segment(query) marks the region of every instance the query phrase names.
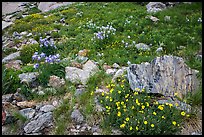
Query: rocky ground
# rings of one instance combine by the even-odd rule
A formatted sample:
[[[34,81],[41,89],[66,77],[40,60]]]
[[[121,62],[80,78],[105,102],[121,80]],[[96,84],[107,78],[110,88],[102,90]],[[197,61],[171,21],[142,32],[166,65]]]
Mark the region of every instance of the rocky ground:
[[[133,64],[129,62],[128,66],[121,66],[115,63],[111,66],[104,64],[103,68],[108,75],[112,76],[113,81],[114,80],[122,75],[126,70],[127,72],[126,78],[130,81],[130,87],[134,89],[141,84],[148,87],[152,93],[157,93],[165,95],[167,97],[159,102],[164,103],[168,102],[181,104],[182,109],[188,110],[190,106],[177,100],[173,100],[169,97],[175,94],[175,88],[180,88],[181,91],[191,90],[197,87],[197,82],[193,83],[191,82],[197,80],[196,77],[197,71],[187,67],[182,58],[178,58],[173,56],[162,56],[154,59],[151,63]],[[26,135],[52,135],[52,129],[54,126],[53,111],[61,105],[63,101],[70,98],[68,94],[63,97],[52,97],[48,99],[49,101],[38,102],[34,100],[27,100],[23,95],[19,93],[20,89],[15,93],[13,94],[7,94],[2,96],[2,134],[5,135],[11,134]],[[55,76],[51,76],[49,80],[49,84],[51,88],[42,89],[39,85],[32,89],[40,95],[41,95],[48,91],[55,93],[56,89],[62,87],[65,83],[65,81],[70,81],[77,84],[75,95],[76,97],[85,92],[85,86],[89,77],[99,71],[98,62],[90,61],[86,55],[88,51],[85,49],[79,51],[76,59],[72,61],[70,66],[65,67],[66,75],[65,79]],[[102,135],[102,130],[99,126],[100,118],[95,125],[89,125],[80,111],[76,103],[70,115],[72,122],[68,127],[66,135]],[[24,10],[24,5],[29,4],[26,2],[2,2],[2,9],[3,18],[2,23],[2,30],[12,24],[15,19],[11,13],[19,12]],[[200,116],[195,123],[190,122],[186,126],[182,131],[182,134],[193,135],[198,135],[202,134],[202,117]],[[2,63],[6,63],[6,67],[10,68],[21,69],[22,60],[16,60],[16,58],[20,56],[20,51],[11,54],[2,59]],[[18,75],[22,83],[33,84],[39,73],[24,73]],[[37,6],[41,8],[42,12],[58,7],[59,5],[51,2],[46,6],[42,6],[43,2],[41,3],[33,3],[29,6]],[[12,38],[2,36],[3,42],[3,47],[8,47],[12,42]],[[104,108],[100,105],[96,95],[95,102],[97,111],[103,112]],[[136,46],[137,48],[148,49],[147,45],[141,43]],[[118,135],[123,134],[120,130],[112,130],[112,135]],[[33,39],[28,40],[24,41],[25,44],[34,43],[39,43]],[[20,34],[13,34],[13,37],[20,37],[24,35],[30,35],[25,32]],[[94,93],[106,92],[106,88],[102,89],[97,89]],[[12,114],[19,115],[18,112],[26,118],[21,117],[18,119]],[[19,126],[10,130],[12,123],[15,123]],[[60,6],[70,4],[69,2],[62,2]],[[156,22],[157,18],[149,17],[152,21]],[[202,114],[202,107],[198,109],[198,113]],[[178,93],[178,97],[182,97],[183,93]],[[149,9],[149,11],[155,10],[159,9]],[[168,88],[169,92],[166,92],[166,88]],[[80,60],[79,64],[76,60]],[[174,83],[175,79],[178,83]],[[18,46],[15,47],[20,50]],[[139,85],[135,85],[137,82]],[[191,126],[187,126],[190,123]],[[158,51],[162,49],[158,49]]]

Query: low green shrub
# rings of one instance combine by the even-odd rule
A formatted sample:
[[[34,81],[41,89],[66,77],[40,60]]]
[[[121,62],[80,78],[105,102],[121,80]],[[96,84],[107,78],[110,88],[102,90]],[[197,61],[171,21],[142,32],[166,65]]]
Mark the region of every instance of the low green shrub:
[[[32,61],[32,57],[35,52],[39,50],[40,47],[39,44],[33,44],[31,45],[25,45],[20,52],[20,56],[23,63],[26,64],[31,62]]]
[[[173,105],[169,103],[163,104],[159,104],[153,97],[149,96],[144,89],[137,88],[133,91],[129,90],[129,85],[125,78],[119,78],[117,83],[112,82],[106,87],[111,90],[107,93],[101,93],[100,100],[101,103],[106,110],[104,113],[105,117],[105,123],[109,126],[115,127],[121,129],[125,134],[130,135],[169,135],[176,134],[181,131],[183,117],[187,116],[186,112],[176,109]]]

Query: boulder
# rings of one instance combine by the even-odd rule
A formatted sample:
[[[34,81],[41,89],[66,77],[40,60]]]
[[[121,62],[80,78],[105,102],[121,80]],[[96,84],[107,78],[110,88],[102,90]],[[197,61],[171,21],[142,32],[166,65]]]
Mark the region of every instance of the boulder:
[[[159,11],[163,11],[161,10],[166,9],[166,5],[160,2],[150,2],[146,5],[147,11],[148,12],[152,13],[153,12],[154,13]]]
[[[42,11],[42,12],[46,12],[57,8],[63,6],[68,5],[74,3],[72,2],[40,2],[38,6],[38,9]]]
[[[13,53],[5,57],[2,61],[2,63],[6,63],[10,61],[16,59],[14,58],[20,57],[20,51]]]
[[[135,91],[135,88],[144,88],[150,93],[159,93],[164,95],[165,96],[174,96],[175,92],[179,93],[178,94],[178,97],[182,98],[188,93],[186,92],[191,92],[196,91],[199,85],[199,82],[196,76],[198,72],[198,71],[191,69],[185,64],[183,59],[179,57],[173,56],[163,55],[165,56],[158,57],[156,58],[150,63],[147,62],[139,64],[131,64],[127,69],[127,75],[131,89]]]
[[[50,112],[46,112],[48,113],[45,113],[41,115],[36,119],[31,121],[23,128],[26,134],[27,133],[36,133],[45,128],[46,127],[50,126],[52,122],[52,113]]]
[[[99,72],[99,69],[93,62],[89,60],[90,61],[88,61],[83,65],[83,69],[81,69],[74,67],[67,67],[65,68],[66,76],[65,74],[65,79],[71,81],[72,83],[76,83],[80,84],[81,83],[85,85],[90,76],[94,75],[98,70]]]

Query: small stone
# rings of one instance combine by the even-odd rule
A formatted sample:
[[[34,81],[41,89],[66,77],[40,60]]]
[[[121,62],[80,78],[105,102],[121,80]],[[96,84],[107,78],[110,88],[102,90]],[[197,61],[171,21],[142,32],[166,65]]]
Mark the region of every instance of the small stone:
[[[26,101],[21,101],[23,102],[17,102],[17,106],[21,108],[31,108],[35,107],[36,103],[35,101],[28,101],[30,102]]]
[[[114,74],[116,71],[116,69],[107,69],[106,72],[106,74],[113,75],[114,75]]]
[[[36,93],[39,95],[44,95],[45,93],[45,92],[41,90]]]
[[[111,66],[116,69],[120,68],[120,66],[116,63],[115,63]]]
[[[23,32],[21,32],[20,35],[26,35],[28,33],[25,31]]]
[[[45,105],[39,109],[41,110],[39,111],[45,112],[49,112],[54,110],[56,108],[52,105]]]
[[[58,102],[57,101],[53,101],[52,105],[55,107],[59,106],[58,105]]]
[[[84,119],[83,115],[82,115],[78,109],[76,109],[71,113],[71,117],[74,121],[78,123],[82,123]]]
[[[95,132],[94,131],[93,135],[101,135],[99,133]]]
[[[159,19],[155,17],[151,16],[150,15],[150,19],[154,22],[160,21],[159,20]]]
[[[79,88],[81,89],[76,89],[75,94],[73,95],[78,96],[84,93],[85,91],[86,93],[85,88]]]
[[[156,50],[156,53],[159,53],[163,51],[163,49],[164,48],[160,47]]]
[[[90,130],[91,130],[91,126],[87,126],[87,129]]]
[[[32,33],[30,33],[26,36],[28,37],[32,36]]]
[[[81,129],[81,131],[85,131],[86,129],[86,127],[84,125]]]
[[[77,124],[76,129],[78,129],[82,126],[78,125]]]
[[[30,119],[34,116],[35,112],[35,110],[31,108],[25,108],[27,109],[23,109],[19,111],[19,113],[28,119]]]
[[[2,98],[2,102],[12,102],[14,95],[12,94],[5,94],[7,95],[3,95]]]

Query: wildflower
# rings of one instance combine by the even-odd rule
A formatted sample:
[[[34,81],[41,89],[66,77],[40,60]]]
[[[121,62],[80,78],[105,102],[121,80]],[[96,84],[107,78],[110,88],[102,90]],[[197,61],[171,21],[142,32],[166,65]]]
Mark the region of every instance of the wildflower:
[[[153,115],[156,115],[158,113],[154,112],[153,111]]]
[[[101,101],[100,99],[100,103],[103,103],[102,99]]]
[[[145,112],[143,111],[138,111],[143,114]]]
[[[182,116],[185,116],[186,113],[183,111],[181,113]]]
[[[117,115],[119,118],[121,116],[121,112],[118,112]]]
[[[95,93],[92,91],[91,94],[91,96]]]
[[[137,98],[136,100],[136,104],[140,103],[139,102]]]
[[[108,97],[110,96],[106,96],[106,99],[110,98]]]
[[[121,107],[117,107],[118,111],[120,108]]]
[[[130,130],[132,130],[133,129],[131,125]]]
[[[122,91],[118,91],[119,95],[121,92]]]
[[[124,85],[121,85],[121,88],[124,88]]]
[[[164,118],[166,117],[162,116],[163,119],[166,119]]]
[[[151,124],[152,129],[154,126],[154,124]]]
[[[114,103],[118,106],[120,103],[121,102],[118,102]]]
[[[175,94],[174,92],[174,96],[177,96],[178,95],[177,91]]]
[[[127,98],[128,98],[129,94],[128,94],[124,97]]]
[[[138,95],[138,92],[134,92],[134,95]]]
[[[110,98],[110,102],[112,102],[112,100],[114,99]]]
[[[126,119],[127,123],[129,121],[129,117],[127,117]]]
[[[136,125],[136,130],[140,130],[139,129]]]
[[[102,96],[104,96],[104,92],[102,92]]]
[[[175,103],[175,106],[179,106],[179,104],[177,103]]]
[[[149,105],[149,103],[147,101],[146,104],[147,108]]]
[[[162,107],[164,106],[159,105],[158,108],[161,110],[165,109]]]
[[[171,108],[173,106],[170,102],[169,107]]]
[[[127,109],[123,109],[125,113],[127,110]]]
[[[121,124],[120,127],[120,128],[124,128],[125,126],[125,124]]]
[[[189,113],[188,115],[187,113],[186,117],[190,117]]]
[[[148,122],[146,121],[144,121],[145,126]]]
[[[135,107],[133,105],[131,109],[134,109]]]
[[[121,105],[124,105],[124,102],[122,100]]]
[[[136,91],[140,91],[140,89],[139,88],[135,88]]]
[[[144,107],[146,106],[142,105],[142,109],[146,108]]]
[[[172,121],[172,123],[175,127],[176,124],[176,121]]]
[[[35,70],[36,69],[39,67],[39,63],[36,63],[34,66]]]
[[[126,102],[128,102],[128,99],[126,99]]]

